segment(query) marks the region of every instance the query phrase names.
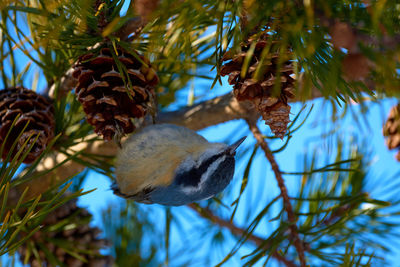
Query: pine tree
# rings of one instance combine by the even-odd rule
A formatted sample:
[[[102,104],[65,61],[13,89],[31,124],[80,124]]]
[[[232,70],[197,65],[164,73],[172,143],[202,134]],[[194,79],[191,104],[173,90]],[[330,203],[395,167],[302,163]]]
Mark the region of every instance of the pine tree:
[[[186,0],[7,0],[0,3],[0,156],[0,254],[33,266],[209,266],[224,264],[298,266],[379,266],[389,262],[388,253],[398,239],[399,195],[396,176],[371,186],[371,177],[379,172],[372,163],[377,149],[371,145],[368,110],[382,107],[399,96],[400,82],[400,10],[397,1],[344,1]],[[150,206],[120,199],[103,212],[102,235],[95,226],[88,211],[76,204],[77,199],[93,191],[83,191],[82,185],[91,173],[114,180],[114,160],[118,149],[132,132],[153,123],[171,123],[198,130],[218,125],[219,132],[228,142],[240,134],[251,136],[242,152],[237,154],[238,167],[232,185],[215,198],[181,207]],[[398,105],[387,116],[383,131],[390,149],[398,148]],[[311,142],[296,143],[302,136],[304,127],[313,122],[325,131]],[[303,157],[297,161],[295,173],[286,170],[295,159],[280,157],[293,146]],[[348,119],[363,134],[357,139],[343,127]],[[224,122],[236,121],[237,128],[230,132]],[[215,90],[227,93],[215,95]]]

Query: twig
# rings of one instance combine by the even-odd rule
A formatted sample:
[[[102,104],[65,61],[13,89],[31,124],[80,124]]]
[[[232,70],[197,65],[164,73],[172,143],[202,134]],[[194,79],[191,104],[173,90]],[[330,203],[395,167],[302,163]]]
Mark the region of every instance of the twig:
[[[205,218],[222,227],[229,229],[231,233],[237,236],[242,236],[246,234],[246,231],[227,220],[225,220],[214,214],[210,209],[206,208],[201,208],[201,210],[194,204],[189,204],[187,206],[198,213],[201,217]],[[296,267],[297,265],[293,262],[287,259],[276,251],[272,253],[272,257],[283,263],[289,267]],[[263,245],[266,240],[253,234],[249,235],[248,239],[254,242],[258,246]]]
[[[57,100],[61,99],[67,96],[68,92],[72,90],[77,84],[77,79],[73,77],[74,67],[70,67],[66,72],[60,79],[58,91],[58,98]],[[50,87],[48,87],[45,93],[45,94],[54,99],[56,95],[57,86],[54,82]]]
[[[293,210],[283,178],[278,165],[268,145],[264,139],[255,121],[247,120],[246,121],[250,129],[258,143],[263,150],[267,159],[270,163],[279,187],[281,192],[281,195],[283,199],[284,205],[290,224],[289,228],[293,237],[295,247],[299,256],[299,259],[302,267],[306,267],[305,251],[303,243],[299,236],[297,227],[296,222],[296,218],[294,214]]]

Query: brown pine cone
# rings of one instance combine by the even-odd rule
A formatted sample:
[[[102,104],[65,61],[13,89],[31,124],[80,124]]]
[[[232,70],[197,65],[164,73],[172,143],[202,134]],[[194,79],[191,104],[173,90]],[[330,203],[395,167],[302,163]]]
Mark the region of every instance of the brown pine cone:
[[[291,108],[290,106],[280,101],[275,98],[272,102],[267,100],[260,103],[261,108],[262,112],[261,114],[266,124],[270,126],[272,132],[278,137],[282,139],[287,130],[287,126],[290,121],[289,116]],[[271,103],[276,102],[273,104]]]
[[[345,77],[346,78],[351,81],[362,81],[366,78],[367,78],[370,73],[371,69],[371,61],[364,55],[360,53],[356,53],[354,54],[347,54],[343,59],[341,63],[342,67],[342,71]]]
[[[391,109],[387,120],[383,128],[383,134],[386,138],[386,143],[387,147],[391,150],[393,149],[400,148],[400,104],[397,104]],[[396,156],[396,160],[400,161],[400,151],[399,151]]]
[[[159,4],[159,0],[135,0],[134,3],[134,9],[137,15],[141,16],[141,18],[147,22],[147,21],[151,20],[153,12],[156,10]]]
[[[27,242],[20,246],[18,250],[22,262],[27,257],[27,263],[31,266],[53,266],[44,252],[44,248],[60,262],[65,266],[97,266],[101,267],[108,266],[112,261],[111,256],[103,256],[98,251],[105,246],[107,242],[103,239],[97,237],[100,232],[98,228],[89,226],[91,216],[87,210],[76,206],[76,200],[71,200],[53,211],[46,218],[41,225],[41,229],[29,238]],[[82,258],[87,262],[85,262],[73,256],[70,252],[76,253]],[[38,252],[39,259],[32,252],[32,245]],[[28,246],[29,242],[31,246]]]
[[[241,51],[235,54],[234,51],[228,51],[223,57],[223,61],[229,61],[222,66],[220,73],[222,76],[229,75],[228,81],[233,87],[234,94],[239,101],[249,100],[253,102],[265,121],[275,135],[282,138],[286,132],[289,119],[290,107],[287,103],[288,98],[294,98],[294,78],[292,78],[293,70],[293,64],[288,60],[284,62],[278,68],[279,54],[274,51],[277,42],[272,42],[270,50],[271,54],[266,56],[263,63],[261,63],[263,50],[269,44],[267,34],[263,34],[256,42],[254,52],[251,58],[248,69],[242,76],[243,68],[243,64],[248,51],[254,41],[250,40],[241,46]]]
[[[17,152],[21,150],[24,143],[29,139],[27,145],[25,146],[21,155],[29,148],[38,136],[30,151],[23,162],[30,163],[34,161],[45,149],[54,136],[55,121],[54,118],[54,108],[50,102],[42,96],[31,90],[19,86],[17,87],[0,90],[0,143],[5,142],[4,150],[1,156],[4,161],[9,153],[11,153],[11,161]],[[12,146],[16,139],[28,122],[30,122],[20,137],[16,146],[13,151],[10,151]],[[19,117],[6,140],[7,133],[9,132],[12,124],[18,115]]]
[[[79,101],[80,101],[86,114],[88,122],[95,127],[95,131],[98,135],[102,135],[104,139],[108,141],[126,134],[133,132],[135,128],[131,120],[133,118],[141,118],[145,116],[150,106],[154,105],[154,100],[155,96],[154,87],[158,82],[158,77],[155,71],[150,65],[148,59],[135,52],[129,53],[121,48],[117,49],[119,63],[115,61],[109,48],[102,48],[97,52],[91,52],[80,57],[75,66],[74,77],[78,79],[78,84],[75,90]],[[117,64],[126,69],[126,73],[120,73]]]
[[[336,21],[330,28],[331,41],[334,47],[334,48],[339,50],[342,48],[344,48],[350,51],[351,51],[356,47],[357,43],[357,39],[355,34],[353,30],[349,24],[344,22]]]

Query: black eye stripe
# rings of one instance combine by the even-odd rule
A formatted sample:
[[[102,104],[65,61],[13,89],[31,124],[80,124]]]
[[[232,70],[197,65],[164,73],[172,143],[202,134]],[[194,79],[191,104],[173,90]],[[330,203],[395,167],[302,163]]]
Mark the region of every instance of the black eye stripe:
[[[226,153],[222,152],[207,159],[206,161],[202,162],[200,166],[196,168],[194,168],[189,171],[181,173],[176,176],[176,182],[178,185],[189,186],[197,186],[200,182],[202,174],[204,174],[213,162],[214,162]]]

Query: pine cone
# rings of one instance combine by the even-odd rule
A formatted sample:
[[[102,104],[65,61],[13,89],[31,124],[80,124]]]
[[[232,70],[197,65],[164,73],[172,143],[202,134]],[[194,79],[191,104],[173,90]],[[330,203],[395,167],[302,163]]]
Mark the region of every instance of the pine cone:
[[[244,61],[247,53],[253,41],[251,40],[241,46],[241,51],[235,55],[233,51],[228,51],[223,57],[223,61],[229,61],[222,66],[220,73],[222,76],[229,75],[228,81],[233,87],[234,94],[238,101],[249,100],[253,102],[265,121],[275,135],[282,138],[286,132],[289,119],[290,107],[287,103],[288,98],[294,97],[294,80],[291,76],[293,73],[293,64],[289,61],[284,62],[279,69],[278,66],[279,53],[273,52],[264,61],[263,66],[259,66],[263,50],[268,43],[267,38],[267,34],[263,34],[256,42],[255,49],[253,54],[247,71],[244,76],[241,76]],[[280,80],[279,86],[280,92],[274,93],[277,76]],[[263,71],[258,77],[254,77],[258,68]],[[271,51],[274,51],[275,42],[273,41]]]
[[[159,4],[159,0],[135,0],[134,2],[134,6],[133,6],[136,13],[138,15],[144,20],[147,21],[151,20],[152,15],[153,13],[157,8]]]
[[[391,108],[388,118],[383,128],[383,135],[388,138],[386,138],[386,143],[387,147],[391,150],[400,147],[400,103],[395,106]],[[400,161],[400,151],[399,151],[396,156],[396,160]]]
[[[30,147],[38,135],[38,137],[27,155],[23,162],[26,163],[31,163],[41,154],[54,136],[55,121],[54,118],[54,108],[47,99],[31,90],[26,89],[22,87],[17,87],[0,90],[0,144],[5,143],[2,159],[5,160],[8,154],[11,153],[11,161],[16,153],[21,150],[24,143],[29,139],[21,155]],[[12,146],[16,139],[28,122],[30,122],[19,139],[17,144],[13,151],[10,151]],[[6,141],[5,139],[13,122],[17,116],[21,116],[17,120]]]
[[[18,250],[22,262],[28,256],[27,263],[31,266],[53,266],[46,257],[45,249],[65,266],[108,266],[112,262],[112,258],[108,256],[103,256],[98,251],[106,245],[106,240],[97,238],[100,230],[89,225],[91,216],[85,209],[77,207],[76,200],[71,200],[50,213],[42,223],[41,229],[29,238]],[[32,245],[38,251],[39,259],[32,253],[32,248],[28,244]],[[87,261],[85,262],[73,256],[68,252],[74,252]]]
[[[351,81],[361,81],[365,80],[368,76],[371,70],[371,61],[364,55],[360,53],[357,53],[353,54],[347,54],[343,59],[341,63],[342,67],[342,70],[345,77],[346,78]]]
[[[134,52],[132,54],[122,49],[117,49],[119,62],[126,68],[127,74],[118,72],[117,64],[112,55],[112,51],[108,48],[102,48],[97,52],[89,53],[81,56],[75,66],[74,77],[78,79],[78,84],[76,88],[77,97],[83,106],[84,112],[86,113],[88,122],[95,127],[95,131],[98,135],[102,135],[105,140],[112,140],[114,136],[118,137],[133,132],[135,128],[130,118],[141,118],[146,115],[149,106],[153,105],[155,95],[154,91],[154,87],[158,82],[158,77],[155,71],[150,65],[148,59]],[[128,75],[131,83],[131,88],[128,88],[124,85],[129,84]]]

